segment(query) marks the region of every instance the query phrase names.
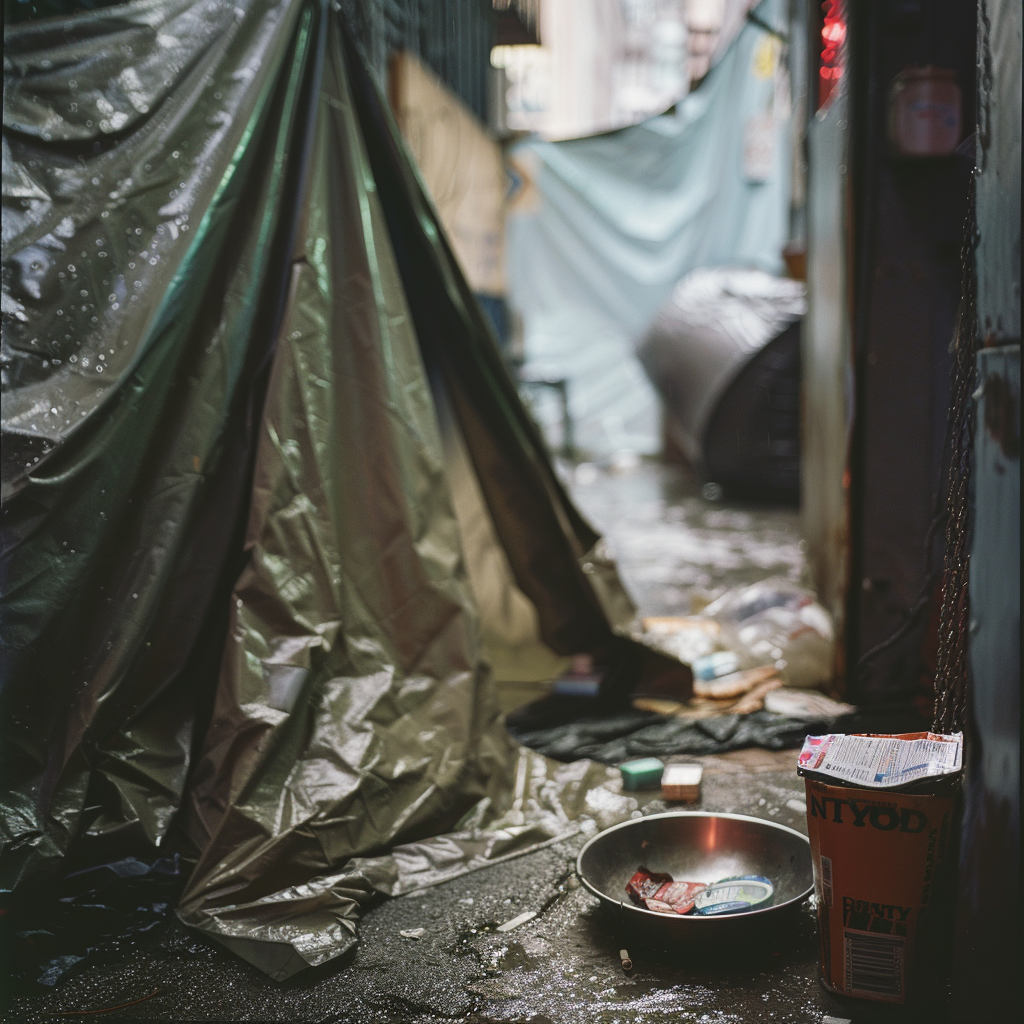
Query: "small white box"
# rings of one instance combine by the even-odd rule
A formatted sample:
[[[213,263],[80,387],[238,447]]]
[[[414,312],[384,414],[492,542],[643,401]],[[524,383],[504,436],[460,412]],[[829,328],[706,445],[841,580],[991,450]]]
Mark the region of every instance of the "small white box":
[[[694,802],[700,800],[700,788],[703,770],[702,766],[694,764],[668,764],[665,769],[662,776],[662,795],[667,800]]]

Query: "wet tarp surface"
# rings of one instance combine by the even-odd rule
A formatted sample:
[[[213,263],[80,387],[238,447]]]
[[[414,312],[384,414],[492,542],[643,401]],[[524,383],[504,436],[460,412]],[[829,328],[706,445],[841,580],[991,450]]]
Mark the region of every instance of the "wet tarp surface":
[[[747,714],[721,713],[694,720],[633,709],[615,714],[582,714],[569,722],[557,720],[543,700],[509,714],[509,729],[522,743],[544,756],[568,762],[583,758],[614,764],[640,757],[702,756],[753,747],[775,750],[798,748],[808,734],[817,735],[830,731],[855,732],[882,732],[894,730],[920,731],[928,721],[913,707],[900,705],[861,709],[832,717],[796,717],[762,709]]]
[[[795,719],[763,710],[745,714],[721,714],[694,721],[640,711],[605,717],[584,718],[575,722],[544,729],[513,730],[522,743],[549,757],[564,761],[588,758],[614,765],[634,758],[716,754],[752,746],[778,750],[799,747],[808,733],[814,734],[831,723],[827,720],[811,721]]]
[[[592,650],[636,676],[672,666],[615,634],[633,612],[595,533],[565,497],[403,151],[393,124],[338,16],[327,5],[303,0],[140,0],[132,4],[19,26],[5,36],[3,341],[4,349],[3,749],[6,757],[2,883],[7,891],[37,884],[62,868],[175,849],[195,863],[178,913],[279,979],[338,955],[354,941],[355,919],[371,897],[425,885],[579,827],[612,823],[635,809],[599,764],[556,765],[514,744],[500,719],[488,667],[480,658],[476,604],[465,566],[442,430],[457,431],[516,585],[535,607],[540,635],[555,654]]]

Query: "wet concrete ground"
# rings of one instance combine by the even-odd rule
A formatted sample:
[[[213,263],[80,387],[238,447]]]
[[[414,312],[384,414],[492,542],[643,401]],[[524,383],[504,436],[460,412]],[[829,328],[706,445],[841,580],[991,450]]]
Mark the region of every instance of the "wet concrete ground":
[[[452,1021],[467,1024],[648,1024],[776,1021],[786,1024],[851,1020],[856,1024],[915,1018],[831,996],[817,982],[817,938],[813,910],[805,904],[790,926],[757,948],[655,949],[621,934],[574,878],[575,858],[585,838],[578,836],[508,862],[379,906],[364,919],[355,953],[279,985],[215,945],[176,924],[130,956],[91,967],[44,995],[19,996],[3,1019],[22,1022],[68,1021],[71,1012],[87,1019],[157,1021],[314,1021],[326,1024],[438,1024]],[[643,615],[686,614],[730,586],[778,575],[800,580],[804,565],[795,510],[731,507],[701,498],[696,480],[679,468],[643,463],[615,473],[586,467],[573,471],[570,484],[578,503],[615,546],[621,570]],[[803,787],[794,770],[795,753],[748,750],[707,758],[701,809],[748,813],[804,831]],[[544,909],[540,915],[505,935],[495,928],[524,911]],[[636,968],[624,973],[617,953],[627,947]],[[421,940],[402,938],[400,931],[425,928]],[[648,814],[666,809],[658,798],[646,805]],[[96,1011],[142,999],[139,1003],[93,1016]]]
[[[642,616],[683,615],[697,612],[726,589],[777,576],[805,584],[806,567],[797,509],[710,501],[702,495],[700,481],[685,467],[645,460],[618,469],[587,464],[566,470],[565,476],[577,505],[613,546],[621,574]]]
[[[830,1017],[857,1023],[901,1018],[830,996],[817,982],[816,929],[811,906],[802,907],[791,925],[756,948],[654,949],[621,932],[573,877],[575,858],[585,839],[578,836],[506,863],[381,905],[364,919],[358,950],[344,960],[279,984],[176,924],[129,960],[95,967],[61,985],[51,996],[19,998],[6,1019],[30,1022],[69,1020],[64,1014],[112,1007],[156,993],[141,1003],[101,1015],[104,1020],[314,1021],[335,1024],[413,1024],[522,1022],[532,1024],[656,1024],[678,1022],[770,1021],[819,1024]],[[704,760],[706,774],[701,809],[744,812],[804,830],[803,789],[792,768],[793,752],[746,751]],[[525,911],[545,908],[542,914],[505,935],[495,927]],[[635,965],[628,975],[621,967],[618,950],[627,947]],[[402,938],[400,931],[425,928],[420,940]],[[650,801],[647,813],[666,809],[660,800]]]
[[[633,458],[618,466],[610,459],[603,464],[559,464],[560,474],[578,507],[609,543],[622,578],[642,617],[695,614],[730,587],[747,585],[776,575],[809,587],[798,509],[709,500],[701,494],[701,481],[685,466]],[[550,683],[501,683],[501,707],[506,713],[547,693]]]

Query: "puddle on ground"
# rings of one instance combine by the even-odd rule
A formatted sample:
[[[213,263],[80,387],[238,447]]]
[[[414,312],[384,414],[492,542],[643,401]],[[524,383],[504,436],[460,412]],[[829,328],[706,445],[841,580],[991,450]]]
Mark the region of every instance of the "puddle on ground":
[[[709,501],[702,497],[698,479],[684,467],[646,460],[625,471],[600,470],[589,464],[563,470],[575,503],[612,546],[623,580],[643,616],[692,614],[730,587],[753,583],[771,576],[781,576],[798,583],[806,583],[806,561],[800,534],[798,509]]]

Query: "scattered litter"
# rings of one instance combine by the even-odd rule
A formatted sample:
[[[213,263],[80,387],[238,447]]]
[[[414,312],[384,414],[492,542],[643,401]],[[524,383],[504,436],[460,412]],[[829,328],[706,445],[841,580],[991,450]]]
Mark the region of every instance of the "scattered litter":
[[[684,915],[692,911],[699,915],[707,916],[739,913],[772,905],[774,889],[771,879],[758,875],[732,876],[711,884],[673,880],[672,874],[653,872],[641,865],[627,883],[625,890],[635,905],[659,913]]]
[[[661,783],[662,775],[665,767],[662,761],[653,757],[649,757],[626,762],[620,765],[624,790],[639,790],[657,788]]]
[[[667,873],[655,873],[641,865],[626,885],[626,892],[637,906],[660,913],[676,914],[685,914],[694,908],[694,899],[705,887],[705,883],[680,881],[674,881],[672,875]]]
[[[671,764],[666,766],[661,780],[662,794],[664,800],[694,802],[700,800],[700,790],[703,770],[700,765],[692,764]]]
[[[695,896],[694,907],[696,914],[707,916],[738,913],[769,906],[773,900],[774,888],[770,880],[762,876],[750,875],[728,878],[708,886]]]
[[[595,667],[592,654],[586,653],[572,655],[567,671],[556,680],[552,688],[552,694],[559,696],[594,698],[598,697],[604,674],[602,669]]]
[[[750,670],[765,678],[735,700],[731,697],[722,699],[711,696],[696,696],[688,703],[657,698],[640,697],[632,699],[632,705],[636,710],[674,716],[686,720],[693,720],[727,714],[748,714],[763,709],[767,695],[782,687],[783,683],[774,668],[769,667],[763,670]],[[722,679],[709,683],[702,683],[701,687],[712,687]],[[824,719],[820,718],[810,719],[814,721],[831,720],[830,714]]]
[[[758,583],[728,591],[705,608],[702,614],[719,622],[722,630],[718,645],[729,649],[737,658],[737,666],[775,665],[788,686],[804,689],[824,686],[830,681],[833,669],[834,633],[831,617],[825,608],[816,601],[814,593],[781,578],[771,578]]]
[[[426,933],[426,929],[422,927],[418,928],[402,930],[399,932],[400,936],[407,939],[418,940],[422,938]]]
[[[793,718],[811,721],[838,717],[856,712],[856,708],[852,705],[834,700],[820,693],[813,691],[782,688],[774,690],[764,698],[764,706],[766,710]]]
[[[502,932],[509,932],[533,919],[537,916],[537,911],[526,911],[497,927],[497,931]]]
[[[696,696],[712,698],[718,700],[727,699],[740,696],[778,675],[778,670],[772,665],[752,669],[736,671],[713,678],[697,677],[695,672],[693,691]]]
[[[729,707],[729,713],[745,715],[763,709],[764,701],[769,693],[773,692],[782,686],[782,680],[776,676],[774,676],[757,685]]]
[[[695,685],[700,681],[711,681],[737,672],[740,667],[740,660],[736,653],[730,650],[722,650],[709,654],[694,661],[691,667],[693,672]]]
[[[803,814],[806,813],[806,802],[796,799],[791,799],[786,801],[786,806],[795,812]]]
[[[622,969],[626,971],[631,971],[633,966],[632,961],[626,949],[621,949],[619,952]]]
[[[584,676],[565,675],[556,680],[551,691],[554,695],[563,696],[583,697],[596,698],[600,691],[601,677],[596,675]]]
[[[674,616],[670,617],[651,617],[643,619],[641,625],[645,635],[645,641],[686,663],[692,665],[694,661],[713,652],[716,648],[721,628],[715,620],[701,616]]]

